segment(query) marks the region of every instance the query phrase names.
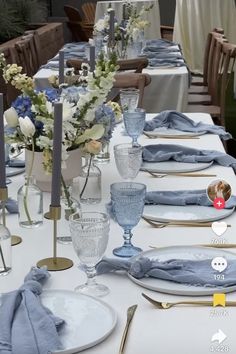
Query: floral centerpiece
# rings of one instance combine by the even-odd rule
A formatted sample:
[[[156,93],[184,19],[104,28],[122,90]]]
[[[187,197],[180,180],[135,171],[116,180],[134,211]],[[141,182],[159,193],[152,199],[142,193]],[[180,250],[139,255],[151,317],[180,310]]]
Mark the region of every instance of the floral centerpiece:
[[[147,6],[143,5],[140,11],[135,4],[128,1],[123,2],[123,18],[120,24],[115,19],[115,48],[119,58],[127,58],[127,50],[129,46],[131,47],[135,46],[135,44],[143,42],[144,31],[146,27],[150,25],[149,21],[144,19],[146,13],[150,11],[153,7],[153,5]],[[100,19],[95,23],[94,28],[94,36],[101,35],[106,41],[106,37],[108,37],[109,29],[109,8],[107,12],[102,19]]]
[[[26,152],[33,152],[31,161],[31,165],[28,170],[29,176],[32,171],[35,153],[39,153],[42,157],[42,164],[46,174],[50,174],[52,166],[53,128],[54,118],[54,102],[59,101],[63,103],[62,165],[62,174],[66,173],[69,169],[67,165],[70,153],[79,149],[92,155],[99,153],[102,148],[102,145],[110,139],[116,122],[116,112],[120,110],[112,103],[106,103],[107,96],[113,85],[114,77],[117,70],[116,59],[116,55],[111,55],[108,59],[101,53],[97,60],[94,73],[83,69],[86,73],[86,85],[85,78],[76,81],[77,87],[73,79],[73,85],[65,88],[53,89],[42,91],[35,90],[34,85],[34,80],[30,77],[22,73],[22,67],[15,64],[7,65],[4,56],[0,53],[0,69],[2,70],[4,80],[23,93],[12,103],[12,107],[4,112],[5,119],[8,124],[6,138],[7,143],[12,144],[18,148],[26,148]],[[85,64],[87,70],[87,64]]]

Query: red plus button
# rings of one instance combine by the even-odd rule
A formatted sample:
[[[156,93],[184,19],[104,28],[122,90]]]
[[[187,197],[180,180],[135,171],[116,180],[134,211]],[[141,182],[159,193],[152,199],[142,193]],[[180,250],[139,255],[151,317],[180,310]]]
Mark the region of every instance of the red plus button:
[[[222,198],[215,198],[214,201],[214,207],[217,209],[223,209],[225,206],[225,200]]]

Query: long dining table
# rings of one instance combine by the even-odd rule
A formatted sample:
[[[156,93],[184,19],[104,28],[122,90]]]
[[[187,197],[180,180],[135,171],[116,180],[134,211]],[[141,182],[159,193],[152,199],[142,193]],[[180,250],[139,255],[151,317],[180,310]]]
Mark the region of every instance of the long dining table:
[[[130,330],[124,354],[190,354],[205,354],[210,352],[212,336],[220,329],[226,334],[227,338],[224,344],[229,346],[231,353],[235,352],[236,347],[235,338],[235,329],[233,324],[236,314],[236,308],[225,308],[225,316],[212,307],[178,307],[167,310],[157,310],[140,295],[143,292],[160,301],[171,302],[194,299],[184,296],[167,294],[145,289],[134,283],[124,274],[105,274],[98,277],[98,281],[109,287],[111,293],[102,299],[112,306],[118,315],[117,324],[114,330],[108,338],[101,343],[84,351],[88,354],[106,354],[117,353],[126,320],[126,312],[128,307],[134,304],[138,305]],[[0,293],[11,291],[21,286],[25,275],[36,262],[43,258],[52,256],[52,226],[50,221],[45,219],[42,227],[34,229],[19,228],[16,214],[7,215],[7,223],[11,233],[21,235],[23,242],[12,248],[12,270],[10,274],[4,277],[0,277]],[[216,237],[210,227],[166,227],[162,229],[156,229],[147,224],[143,219],[134,229],[133,243],[146,251],[150,246],[163,247],[178,245],[195,245],[212,243]],[[141,170],[134,181],[146,184],[148,190],[164,190],[205,189],[211,181],[218,178],[226,180],[231,185],[233,194],[236,194],[236,179],[232,168],[219,166],[214,164],[205,171],[218,176],[202,178],[167,176],[163,178],[154,178]],[[116,126],[110,145],[111,158],[110,163],[99,166],[102,172],[102,200],[100,204],[87,207],[83,205],[83,210],[106,211],[106,204],[110,199],[110,185],[114,182],[118,182],[122,180],[117,171],[113,155],[113,148],[114,144],[130,142],[131,138],[124,134],[123,122]],[[51,272],[51,277],[45,286],[50,289],[65,289],[73,291],[76,286],[85,282],[85,273],[77,267],[78,259],[71,245],[65,245],[57,244],[58,255],[70,258],[74,263],[73,267],[65,271]],[[224,152],[223,144],[217,135],[205,134],[196,139],[183,140],[165,139],[150,139],[143,135],[138,140],[143,145],[158,143],[179,144],[201,149],[211,149]],[[111,219],[110,224],[110,233],[106,256],[112,257],[112,250],[123,243],[122,228]],[[223,236],[226,242],[235,243],[236,214],[234,213],[225,220],[232,225]],[[16,198],[18,188],[22,185],[24,180],[22,175],[12,177],[12,182],[9,186],[9,194],[12,198]],[[195,121],[213,124],[210,116],[202,113],[187,113],[189,117]],[[47,211],[50,200],[50,193],[44,193],[44,210]],[[194,300],[212,300],[212,296],[199,296]],[[236,300],[236,293],[227,294],[227,300]],[[154,115],[148,114],[147,119],[151,119]],[[219,249],[219,255],[223,251]]]

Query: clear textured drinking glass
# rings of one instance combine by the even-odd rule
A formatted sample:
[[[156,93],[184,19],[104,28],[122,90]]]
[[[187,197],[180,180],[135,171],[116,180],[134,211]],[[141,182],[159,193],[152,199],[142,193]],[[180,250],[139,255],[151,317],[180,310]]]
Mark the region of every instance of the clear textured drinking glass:
[[[119,225],[123,228],[124,232],[123,236],[124,240],[124,244],[120,247],[114,249],[113,254],[120,257],[131,257],[141,252],[142,250],[141,248],[133,246],[131,242],[132,235],[132,231],[133,227],[137,225],[142,215],[144,206],[146,191],[146,186],[143,184],[131,182],[122,182],[120,183],[115,183],[111,185],[111,196],[112,210],[114,214],[115,218]]]
[[[135,146],[140,146],[137,141],[138,137],[142,134],[144,127],[145,123],[146,111],[142,109],[138,108],[131,112],[129,111],[123,113],[124,122],[126,131],[129,136],[132,137],[132,145]]]
[[[119,144],[114,146],[114,155],[117,169],[121,177],[125,179],[134,179],[137,175],[140,169],[142,161],[142,148],[141,146],[135,147],[130,143],[126,144]]]
[[[121,89],[120,92],[120,101],[122,108],[123,112],[128,111],[133,111],[137,108],[139,99],[139,90],[134,88],[129,88],[125,89]]]
[[[109,218],[105,213],[91,212],[84,212],[81,216],[76,213],[70,216],[70,227],[72,238],[73,247],[87,274],[87,281],[86,283],[75,288],[75,291],[94,296],[104,296],[109,293],[109,289],[104,285],[97,283],[95,279],[96,271],[95,266],[100,261],[104,254],[108,243],[109,231]]]

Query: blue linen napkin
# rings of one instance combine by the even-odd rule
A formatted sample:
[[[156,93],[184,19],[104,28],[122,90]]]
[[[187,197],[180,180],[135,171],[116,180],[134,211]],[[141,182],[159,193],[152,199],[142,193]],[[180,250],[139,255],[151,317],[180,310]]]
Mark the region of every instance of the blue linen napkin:
[[[17,290],[1,295],[0,314],[0,354],[46,354],[52,351],[63,349],[62,348],[58,334],[58,331],[65,321],[53,315],[50,310],[46,308],[41,304],[39,296],[42,292],[42,284],[48,279],[50,275],[46,269],[32,268],[28,275],[24,278],[24,284]]]
[[[146,40],[146,46],[153,46],[161,48],[164,48],[172,46],[178,45],[177,43],[164,39],[149,39],[151,40]]]
[[[172,66],[179,67],[187,66],[185,62],[181,60],[177,59],[156,59],[154,58],[150,59],[149,57],[149,66],[154,67]]]
[[[145,123],[144,131],[152,131],[156,128],[163,127],[180,130],[181,131],[191,132],[198,133],[204,132],[218,135],[224,140],[232,139],[232,135],[230,133],[226,132],[224,127],[215,125],[205,124],[201,122],[195,122],[191,119],[185,115],[179,112],[172,110],[167,110],[162,112],[152,119],[152,120]]]
[[[171,205],[181,206],[192,205],[208,206],[212,206],[212,203],[207,196],[206,190],[180,190],[176,191],[151,191],[146,193],[145,204],[148,205],[154,204]],[[236,207],[236,196],[231,196],[225,204],[225,208],[230,209]]]
[[[185,146],[180,145],[168,144],[158,144],[154,145],[148,145],[143,148],[143,161],[154,162],[168,161],[172,160],[180,162],[192,163],[205,162],[215,162],[223,166],[232,167],[236,173],[236,159],[229,155],[228,154],[213,150],[200,150]]]
[[[5,207],[7,211],[11,214],[19,213],[18,212],[18,205],[17,201],[11,198],[8,198],[6,202],[5,203]],[[2,202],[0,202],[0,210],[2,207]]]
[[[211,267],[212,259],[200,260],[195,260],[171,259],[167,261],[160,261],[157,259],[150,259],[146,257],[141,257],[137,259],[124,260],[104,258],[96,265],[97,274],[102,274],[110,272],[122,271],[126,271],[134,277],[138,279],[149,277],[161,279],[194,286],[213,287],[227,287],[236,285],[236,260],[227,260],[228,265],[224,273],[224,279],[215,279],[215,275],[219,273]]]
[[[150,59],[159,59],[172,60],[183,59],[183,58],[180,52],[160,52],[162,53],[156,52],[145,52],[145,56]]]
[[[145,46],[142,51],[145,55],[145,52],[151,52],[162,53],[160,52],[165,53],[178,52],[180,51],[179,48],[173,47],[167,47],[151,45],[147,45],[149,46]]]

